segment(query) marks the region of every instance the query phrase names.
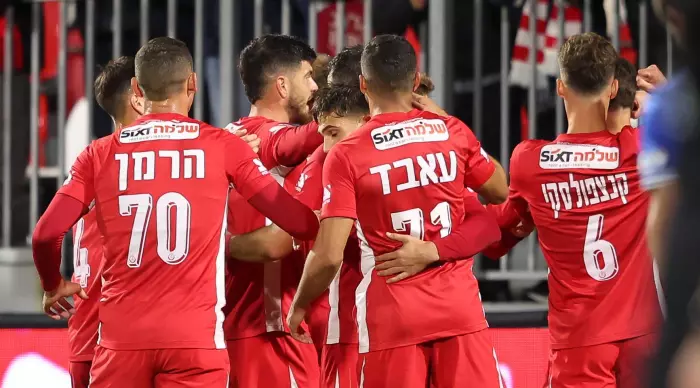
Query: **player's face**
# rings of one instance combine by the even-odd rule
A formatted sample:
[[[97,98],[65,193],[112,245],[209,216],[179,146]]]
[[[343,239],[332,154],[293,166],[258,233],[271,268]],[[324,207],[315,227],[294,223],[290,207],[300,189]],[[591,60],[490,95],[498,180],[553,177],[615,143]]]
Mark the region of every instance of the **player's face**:
[[[324,151],[327,152],[336,144],[345,138],[364,123],[364,116],[358,115],[353,115],[341,117],[335,115],[331,115],[326,117],[322,117],[319,124],[319,132],[324,136]]]
[[[290,118],[290,122],[297,124],[305,124],[311,122],[313,118],[310,111],[313,95],[318,88],[312,76],[313,69],[311,63],[303,61],[301,65],[293,75],[291,79],[291,87],[289,91],[289,95],[287,108]]]

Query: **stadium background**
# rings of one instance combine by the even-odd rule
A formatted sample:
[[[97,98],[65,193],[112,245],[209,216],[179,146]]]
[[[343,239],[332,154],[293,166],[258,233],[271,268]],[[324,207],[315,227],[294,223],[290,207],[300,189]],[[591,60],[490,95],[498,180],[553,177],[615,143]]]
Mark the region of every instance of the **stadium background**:
[[[68,387],[66,323],[50,321],[38,313],[41,290],[27,244],[32,228],[79,152],[94,138],[108,134],[112,128],[110,120],[95,104],[91,88],[98,66],[119,55],[132,55],[147,38],[166,34],[184,40],[192,50],[203,87],[195,101],[192,116],[221,126],[249,112],[235,66],[238,52],[251,39],[264,33],[286,33],[306,38],[320,53],[334,54],[338,48],[361,43],[380,33],[405,34],[419,53],[421,70],[428,72],[437,86],[431,97],[474,129],[487,151],[498,158],[507,170],[510,151],[520,140],[528,138],[552,138],[566,127],[563,106],[553,93],[557,49],[564,37],[587,30],[607,35],[626,58],[642,67],[654,62],[669,76],[679,64],[665,29],[656,20],[647,0],[362,0],[333,1],[285,0],[82,0],[55,1],[9,0],[0,1],[1,70],[0,171],[1,204],[0,216],[0,388],[31,387]],[[523,241],[509,256],[496,262],[477,257],[480,287],[507,388],[541,387],[546,373],[549,340],[546,329],[547,269],[534,237]],[[72,260],[63,260],[64,275],[72,274]],[[71,241],[66,241],[64,258],[72,258]]]

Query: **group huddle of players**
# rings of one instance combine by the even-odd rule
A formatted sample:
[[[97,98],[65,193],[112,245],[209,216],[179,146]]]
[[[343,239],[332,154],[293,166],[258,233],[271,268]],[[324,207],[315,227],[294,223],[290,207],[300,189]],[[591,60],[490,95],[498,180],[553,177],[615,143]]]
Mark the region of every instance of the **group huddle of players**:
[[[527,140],[514,149],[510,164],[510,185],[502,167],[484,151],[469,128],[424,96],[432,88],[427,77],[417,72],[416,54],[405,38],[379,35],[363,47],[346,48],[325,64],[307,44],[290,36],[268,35],[253,40],[240,55],[239,72],[252,107],[250,114],[222,129],[187,117],[199,84],[187,46],[171,38],[155,38],[144,45],[133,58],[121,57],[106,65],[94,84],[98,104],[115,119],[116,133],[92,142],[75,162],[66,181],[36,226],[33,238],[34,259],[45,291],[44,311],[55,319],[69,318],[72,387],[404,387],[503,387],[470,258],[479,251],[496,260],[535,229],[549,266],[551,357],[545,384],[552,387],[639,387],[639,367],[651,350],[661,313],[644,228],[648,203],[637,172],[638,134],[629,124],[635,105],[636,72],[603,37],[588,33],[572,37],[560,48],[557,93],[564,99],[570,128],[554,141]],[[74,233],[74,278],[68,282],[59,275],[62,237],[72,226]],[[76,294],[75,307],[67,300]]]

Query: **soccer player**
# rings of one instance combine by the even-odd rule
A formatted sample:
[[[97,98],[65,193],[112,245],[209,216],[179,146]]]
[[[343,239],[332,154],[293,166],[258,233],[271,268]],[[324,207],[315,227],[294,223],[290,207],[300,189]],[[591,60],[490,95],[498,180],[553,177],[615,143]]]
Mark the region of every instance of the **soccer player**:
[[[90,370],[98,335],[98,304],[101,294],[101,268],[103,252],[101,236],[98,228],[95,209],[92,205],[87,214],[79,220],[73,228],[74,249],[73,253],[74,271],[72,282],[79,285],[85,292],[87,299],[75,298],[75,312],[68,321],[68,330],[70,354],[69,371],[73,388],[87,388],[90,381]],[[134,58],[123,56],[109,62],[102,70],[94,84],[95,97],[100,107],[112,117],[118,130],[132,123],[143,113],[143,102],[130,90],[131,80],[134,75]]]
[[[561,77],[557,82],[557,92],[564,100],[569,124],[568,131],[553,141],[527,140],[516,147],[511,158],[511,193],[507,202],[514,225],[524,219],[534,223],[537,228],[540,245],[549,266],[549,326],[551,338],[550,370],[547,385],[560,387],[642,387],[639,369],[653,348],[661,314],[652,266],[652,259],[646,244],[645,223],[649,197],[641,190],[636,160],[639,148],[636,130],[628,127],[608,131],[610,101],[618,95],[619,83],[615,78],[617,54],[609,41],[593,33],[575,35],[562,45],[558,59]]]
[[[293,250],[292,238],[232,192],[230,207],[237,210],[230,213],[230,233],[235,236],[229,240],[227,255],[239,260],[228,260],[227,298],[225,332],[231,365],[231,386],[285,386],[318,387],[318,356],[314,346],[294,341],[289,334],[284,319],[302,273],[304,258]],[[265,35],[250,42],[240,55],[239,70],[248,97],[252,105],[249,116],[229,125],[230,130],[244,129],[260,138],[261,143],[258,154],[263,164],[288,192],[296,194],[298,185],[303,185],[302,171],[305,159],[324,141],[312,119],[309,106],[318,87],[313,79],[313,63],[317,55],[307,44],[297,38],[281,35]],[[247,359],[245,364],[237,361],[243,358]]]
[[[465,186],[470,186],[494,202],[504,201],[507,191],[505,177],[483,153],[479,144],[467,127],[457,119],[412,109],[413,92],[419,83],[415,52],[405,38],[383,35],[373,39],[363,50],[361,88],[367,99],[372,119],[331,149],[324,164],[323,175],[324,199],[321,228],[307,260],[303,276],[287,319],[293,334],[302,341],[310,341],[300,325],[313,301],[329,286],[336,274],[351,230],[355,226],[362,253],[359,263],[363,278],[355,292],[360,363],[358,378],[365,387],[424,387],[429,384],[452,386],[499,387],[500,381],[490,337],[476,289],[470,286],[471,260],[461,260],[486,247],[483,243],[497,236],[497,229],[490,238],[470,239],[463,229]],[[409,281],[390,285],[374,271],[375,256],[397,249],[400,245],[386,235],[387,230],[425,238],[431,266]],[[444,247],[457,241],[462,251],[458,252]],[[476,251],[467,253],[466,244]]]
[[[141,48],[135,58],[135,76],[131,88],[143,101],[146,115],[112,135],[95,141],[78,157],[65,184],[59,191],[38,223],[33,238],[33,254],[45,291],[44,309],[47,313],[67,304],[65,298],[79,292],[79,285],[64,281],[60,275],[60,242],[66,230],[76,222],[94,200],[99,228],[104,244],[103,284],[99,312],[99,337],[91,375],[90,387],[129,386],[147,387],[196,386],[226,387],[229,365],[223,333],[224,277],[224,242],[227,196],[231,183],[256,208],[300,240],[313,238],[317,229],[316,215],[282,190],[246,144],[234,135],[187,117],[197,89],[197,77],[192,71],[192,57],[184,43],[170,38],[154,38]]]

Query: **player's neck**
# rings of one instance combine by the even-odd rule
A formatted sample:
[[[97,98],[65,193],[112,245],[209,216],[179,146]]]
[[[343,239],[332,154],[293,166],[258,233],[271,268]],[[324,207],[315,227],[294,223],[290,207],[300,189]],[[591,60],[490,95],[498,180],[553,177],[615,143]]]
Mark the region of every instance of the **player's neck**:
[[[184,116],[188,116],[189,110],[188,104],[182,102],[177,99],[169,99],[162,101],[154,101],[144,100],[144,114],[157,114],[172,113],[179,114]]]
[[[606,117],[607,115],[606,109],[603,104],[593,103],[591,104],[575,104],[578,106],[568,106],[567,111],[568,127],[567,134],[593,133],[603,131],[607,129]]]
[[[390,113],[409,112],[414,109],[412,105],[412,96],[410,95],[397,95],[392,98],[370,98],[368,102],[370,110],[370,116],[373,116],[381,114]]]
[[[607,127],[610,132],[614,134],[619,133],[623,128],[627,126],[631,126],[631,109],[616,109],[608,112]]]
[[[279,122],[284,123],[290,122],[289,115],[286,110],[282,107],[278,105],[274,105],[266,104],[260,101],[259,101],[252,105],[248,117],[262,117]]]

